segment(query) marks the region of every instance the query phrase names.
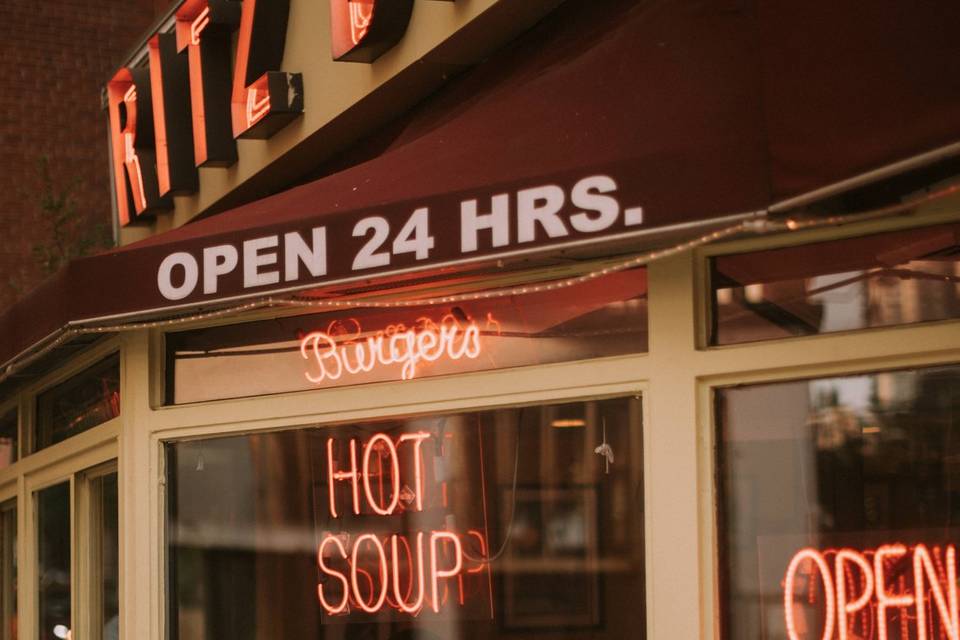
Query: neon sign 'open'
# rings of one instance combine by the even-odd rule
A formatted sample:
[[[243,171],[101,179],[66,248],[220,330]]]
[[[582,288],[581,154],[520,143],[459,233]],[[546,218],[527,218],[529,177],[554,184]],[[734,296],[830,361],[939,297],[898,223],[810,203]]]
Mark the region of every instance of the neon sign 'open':
[[[847,548],[820,550],[807,547],[796,552],[788,565],[783,583],[785,624],[788,640],[855,640],[890,640],[894,637],[906,640],[960,640],[960,604],[958,596],[956,549],[952,543],[943,547],[920,544],[910,547],[900,542],[863,550]],[[820,610],[813,616],[821,618],[818,629],[809,629],[802,603]]]
[[[475,359],[482,353],[481,330],[475,320],[461,321],[452,314],[446,314],[438,323],[426,317],[419,318],[412,328],[401,323],[392,325],[365,337],[359,321],[351,319],[346,324],[354,326],[352,332],[345,329],[345,323],[335,320],[326,331],[311,332],[302,338],[300,348],[302,357],[311,362],[314,370],[305,372],[305,376],[311,383],[320,384],[327,380],[336,381],[346,374],[371,373],[380,366],[401,365],[401,379],[408,380],[416,376],[418,366],[444,358],[448,360]],[[488,315],[487,324],[497,323]]]

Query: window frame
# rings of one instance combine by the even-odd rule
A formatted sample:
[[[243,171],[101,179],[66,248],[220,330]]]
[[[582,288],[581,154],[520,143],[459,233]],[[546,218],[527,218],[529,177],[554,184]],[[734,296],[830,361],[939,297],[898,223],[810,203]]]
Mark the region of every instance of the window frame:
[[[20,638],[37,638],[40,608],[36,596],[39,582],[38,561],[37,491],[64,482],[69,482],[71,495],[70,517],[71,523],[71,628],[76,628],[81,615],[80,603],[89,601],[89,563],[81,559],[82,540],[92,535],[88,525],[79,514],[81,506],[78,494],[81,488],[83,474],[106,465],[116,465],[123,414],[106,422],[39,451],[33,452],[36,424],[36,402],[39,395],[118,351],[121,355],[121,382],[125,369],[120,341],[114,338],[103,341],[69,360],[54,372],[26,385],[3,402],[3,408],[18,406],[20,458],[7,468],[0,470],[0,503],[15,499],[17,511],[17,530],[18,600],[17,605],[18,633]]]
[[[165,500],[163,444],[170,441],[276,430],[308,424],[323,425],[391,416],[458,411],[639,393],[643,396],[644,553],[646,592],[646,637],[655,640],[681,637],[720,638],[719,568],[717,543],[716,426],[713,391],[718,387],[960,362],[960,320],[947,320],[713,347],[706,345],[710,306],[709,258],[715,255],[844,238],[960,220],[960,196],[906,216],[848,223],[842,226],[731,241],[686,252],[649,264],[648,316],[649,346],[648,353],[458,375],[163,407],[163,329],[141,330],[121,335],[126,367],[122,396],[124,424],[133,425],[121,445],[121,517],[123,576],[121,622],[126,637],[165,640],[167,592],[164,529]],[[272,316],[270,311],[250,314],[233,322]]]
[[[718,480],[718,431],[720,418],[716,413],[716,391],[735,386],[873,373],[901,369],[960,364],[960,319],[948,319],[851,330],[724,345],[710,345],[710,332],[713,308],[710,260],[717,256],[849,238],[957,222],[960,218],[958,199],[953,197],[948,203],[927,207],[914,214],[778,235],[772,238],[748,238],[705,247],[694,252],[694,276],[696,329],[695,344],[702,364],[696,368],[696,399],[700,445],[697,452],[699,477],[709,479],[698,506],[701,547],[700,573],[705,578],[700,600],[700,637],[724,640],[720,613],[722,592],[720,533],[721,486]]]

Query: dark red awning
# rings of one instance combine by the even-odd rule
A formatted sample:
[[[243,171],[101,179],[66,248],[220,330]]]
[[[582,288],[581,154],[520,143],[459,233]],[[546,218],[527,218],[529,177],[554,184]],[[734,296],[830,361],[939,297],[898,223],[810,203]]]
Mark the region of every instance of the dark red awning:
[[[960,141],[960,53],[953,32],[960,21],[960,3],[950,1],[873,3],[867,11],[853,3],[719,0],[688,1],[568,0],[535,29],[462,76],[409,113],[324,168],[329,175],[290,190],[97,257],[78,260],[0,317],[0,364],[73,321],[154,310],[170,304],[157,291],[158,263],[172,251],[196,252],[202,247],[306,228],[318,221],[335,221],[351,213],[428,206],[445,211],[461,197],[478,197],[571,176],[610,173],[644,209],[644,227],[650,230],[765,209],[774,203]],[[208,306],[242,291],[227,286],[215,295],[197,295],[184,302]],[[264,296],[276,288],[267,286],[241,293]]]

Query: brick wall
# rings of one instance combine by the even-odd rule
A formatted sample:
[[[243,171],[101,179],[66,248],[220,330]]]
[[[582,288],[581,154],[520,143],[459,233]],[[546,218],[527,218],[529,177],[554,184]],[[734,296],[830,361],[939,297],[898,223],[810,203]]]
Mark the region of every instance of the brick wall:
[[[111,210],[105,115],[101,110],[101,88],[126,53],[170,2],[165,0],[0,0],[0,313],[19,296],[36,286],[46,275],[34,255],[37,251],[57,253],[51,212],[59,209],[48,198],[68,192],[67,206],[76,207],[75,226],[60,226],[73,241],[97,227],[106,232],[111,224]],[[50,180],[45,180],[42,165],[44,157]]]

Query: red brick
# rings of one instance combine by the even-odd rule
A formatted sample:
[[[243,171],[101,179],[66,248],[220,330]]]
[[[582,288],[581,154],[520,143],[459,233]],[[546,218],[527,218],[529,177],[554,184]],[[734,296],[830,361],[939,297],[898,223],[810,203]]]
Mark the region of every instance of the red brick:
[[[44,219],[41,203],[44,194],[39,166],[40,158],[46,157],[58,189],[75,184],[71,197],[83,226],[112,223],[106,135],[106,114],[101,110],[100,90],[125,53],[138,42],[155,18],[169,6],[166,0],[46,0],[3,0],[0,4],[0,192],[0,229],[4,230],[0,248],[0,311],[40,282],[44,274],[32,256],[34,247],[49,242],[49,220]]]

